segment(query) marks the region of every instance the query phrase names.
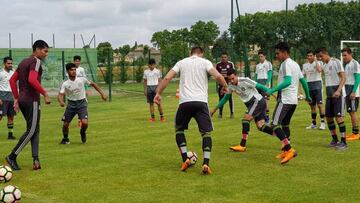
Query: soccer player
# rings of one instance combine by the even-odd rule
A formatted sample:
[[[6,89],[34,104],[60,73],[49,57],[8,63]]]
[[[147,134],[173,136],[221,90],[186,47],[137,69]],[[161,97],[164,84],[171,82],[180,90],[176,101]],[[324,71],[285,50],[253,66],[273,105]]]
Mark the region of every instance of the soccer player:
[[[66,64],[66,69],[69,79],[64,82],[61,86],[60,91],[57,98],[59,103],[61,107],[65,107],[64,98],[65,94],[69,102],[68,103],[64,115],[62,119],[63,123],[63,138],[60,144],[69,144],[70,142],[68,136],[69,130],[69,126],[74,116],[78,113],[78,116],[81,121],[81,128],[80,132],[81,138],[82,143],[86,143],[87,138],[86,136],[86,132],[88,125],[88,118],[87,103],[85,91],[85,84],[93,86],[99,93],[104,101],[107,99],[104,93],[97,84],[86,79],[86,77],[77,77],[77,69],[75,64],[71,63]]]
[[[146,97],[150,107],[150,112],[151,116],[149,120],[151,122],[155,122],[154,103],[154,98],[156,93],[156,89],[158,85],[161,81],[162,75],[159,69],[156,68],[156,62],[154,59],[150,59],[148,63],[148,69],[145,70],[143,75],[144,83],[144,94]],[[161,103],[160,103],[156,106],[158,106],[158,110],[160,115],[160,121],[164,123],[165,119],[163,113],[163,109]]]
[[[272,78],[272,66],[271,62],[267,61],[266,58],[266,53],[263,51],[259,51],[258,54],[260,62],[256,66],[255,77],[257,82],[268,87],[270,87]],[[268,99],[269,99],[266,94],[266,92],[261,89],[258,89],[258,91],[266,100],[266,115],[265,119],[266,123],[269,123],[269,110]]]
[[[188,125],[192,117],[195,118],[202,137],[202,146],[204,158],[203,162],[202,171],[203,174],[212,174],[209,165],[212,143],[211,132],[213,129],[212,122],[210,117],[208,105],[208,74],[214,77],[223,88],[227,92],[227,84],[223,76],[215,69],[210,61],[203,58],[203,49],[200,47],[193,47],[191,50],[191,56],[184,59],[176,63],[175,65],[168,73],[159,85],[157,91],[154,102],[158,104],[161,102],[161,95],[168,84],[179,72],[180,76],[180,93],[179,106],[177,111],[175,120],[176,142],[181,154],[183,162],[180,170],[185,171],[190,165],[190,161],[187,156],[186,138],[185,137],[184,130],[188,129]]]
[[[316,120],[317,115],[316,110],[316,106],[318,107],[320,115],[321,121],[321,123],[319,129],[324,131],[326,127],[324,117],[325,119],[325,111],[323,106],[322,91],[322,81],[321,74],[322,68],[320,64],[315,60],[316,58],[314,51],[308,51],[307,54],[307,63],[303,64],[303,68],[302,73],[307,76],[306,77],[310,93],[310,97],[312,98],[312,102],[309,104],[311,108],[311,112],[312,124],[309,126],[305,128],[308,129],[317,129]]]
[[[6,158],[6,162],[10,165],[13,170],[21,170],[16,160],[19,154],[30,140],[31,142],[33,162],[33,169],[36,170],[41,169],[39,158],[39,153],[40,111],[40,94],[44,95],[45,104],[50,104],[51,102],[50,98],[45,90],[41,85],[41,77],[43,70],[41,63],[48,55],[48,44],[42,40],[36,40],[32,47],[33,51],[32,55],[22,61],[12,76],[9,81],[14,98],[14,108],[18,113],[19,107],[26,121],[26,130],[19,140],[17,144]],[[17,80],[19,84],[19,92],[17,86]]]
[[[228,59],[228,53],[224,52],[221,55],[221,62],[217,63],[216,65],[216,69],[225,79],[228,83],[228,77],[227,73],[232,70],[235,70],[235,68],[234,64],[230,61]],[[234,109],[232,97],[231,95],[229,99],[230,114],[230,118],[234,118],[234,114],[233,107]],[[217,90],[219,98],[219,102],[224,96],[224,95],[222,91],[222,87],[221,84],[217,83]],[[221,118],[222,118],[223,112],[223,108],[222,106],[219,110],[219,114],[218,117]]]
[[[328,146],[330,147],[334,147],[338,150],[343,150],[347,149],[346,136],[345,138],[346,128],[344,121],[344,112],[345,98],[346,94],[344,86],[346,81],[346,75],[341,61],[337,59],[330,56],[326,48],[320,48],[316,51],[324,64],[323,69],[325,76],[326,95],[327,95],[325,107],[325,113],[327,124],[332,136],[332,140]],[[334,121],[334,116],[338,125],[341,136],[341,140],[339,144]]]
[[[359,103],[359,98],[360,94],[359,94],[360,72],[360,66],[358,62],[352,57],[352,50],[349,48],[345,48],[341,50],[344,63],[347,65],[345,65],[346,81],[345,85],[346,95],[346,105],[347,111],[350,115],[352,124],[352,134],[346,137],[346,140],[351,141],[355,140],[359,140],[360,136],[359,135],[359,131],[357,111]]]
[[[297,155],[296,151],[290,147],[290,122],[293,114],[297,106],[298,100],[297,96],[298,94],[298,88],[299,80],[302,85],[305,92],[307,101],[311,101],[308,88],[307,83],[305,79],[302,74],[300,67],[295,61],[290,58],[290,49],[289,45],[285,42],[279,42],[275,47],[275,51],[277,59],[282,62],[280,66],[278,77],[278,85],[272,89],[267,91],[271,96],[274,92],[278,92],[278,98],[276,106],[274,110],[272,125],[273,130],[276,135],[286,136],[287,138],[283,144],[283,152],[276,157],[284,160],[280,163],[285,163],[293,158]]]
[[[81,56],[77,55],[76,54],[73,58],[73,62],[76,66],[76,77],[83,77],[87,78],[86,77],[85,69],[80,66],[81,64]]]
[[[5,57],[3,60],[3,64],[4,68],[0,73],[0,120],[1,122],[3,116],[7,116],[8,140],[9,139],[16,139],[13,134],[14,121],[14,117],[16,113],[13,107],[14,105],[14,101],[9,82],[9,80],[15,71],[12,70],[13,66],[13,61],[11,57]]]

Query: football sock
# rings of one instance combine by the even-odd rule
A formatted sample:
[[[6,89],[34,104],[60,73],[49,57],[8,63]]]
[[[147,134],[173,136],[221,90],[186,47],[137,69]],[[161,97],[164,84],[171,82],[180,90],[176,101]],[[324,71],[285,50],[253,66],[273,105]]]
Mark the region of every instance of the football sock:
[[[259,130],[270,135],[273,135],[273,129],[269,126],[264,124]]]
[[[352,129],[352,133],[355,134],[359,134],[359,126],[353,126]]]
[[[341,136],[341,142],[347,143],[346,142],[345,134],[346,132],[346,127],[344,122],[340,122],[342,123],[338,123],[339,129]]]
[[[185,136],[184,131],[178,131],[177,129],[176,134],[176,142],[182,157],[183,162],[185,162],[187,158],[187,153],[186,140]]]
[[[334,121],[330,121],[332,122],[328,122],[328,127],[331,133],[331,135],[333,139],[333,141],[334,141],[338,142],[338,138],[336,132],[336,127]]]
[[[8,131],[9,133],[13,133],[14,124],[12,123],[8,123],[7,125]]]
[[[311,113],[312,123],[314,125],[316,125],[316,121],[317,113]]]
[[[210,158],[212,146],[212,141],[211,134],[208,132],[206,132],[201,134],[202,136],[202,146],[204,158],[203,164],[204,166],[204,164],[209,165]]]
[[[282,125],[282,129],[286,135],[287,139],[290,141],[290,130],[289,125]]]
[[[321,122],[324,123],[325,122],[324,117],[325,119],[325,115],[324,114],[320,114]]]
[[[63,134],[63,138],[68,139],[69,128],[64,126],[63,126],[62,130]]]
[[[277,126],[273,126],[273,130],[276,135],[281,142],[282,142],[284,146],[283,150],[288,151],[290,149],[291,149],[290,143],[288,139],[287,140],[286,135],[282,128],[280,126],[276,125]]]
[[[151,118],[155,118],[155,114],[153,112],[151,115]]]
[[[241,138],[240,146],[244,147],[246,146],[246,142],[248,137],[248,133],[250,129],[250,121],[246,120],[243,119],[242,122],[242,128],[243,126],[242,133],[242,140]]]

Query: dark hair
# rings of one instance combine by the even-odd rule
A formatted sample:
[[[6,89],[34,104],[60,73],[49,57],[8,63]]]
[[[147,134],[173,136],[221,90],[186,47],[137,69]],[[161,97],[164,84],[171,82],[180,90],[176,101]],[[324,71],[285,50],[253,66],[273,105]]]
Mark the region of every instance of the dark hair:
[[[46,42],[42,40],[38,40],[36,41],[35,41],[32,47],[33,51],[34,51],[38,48],[40,49],[49,48],[48,44]]]
[[[259,50],[258,53],[259,56],[261,54],[265,56],[267,55],[266,52],[262,51],[264,50]]]
[[[4,57],[3,59],[3,63],[6,63],[7,61],[8,60],[12,60],[10,61],[14,60],[10,57]]]
[[[203,53],[203,49],[201,47],[197,46],[193,47],[191,50],[191,54],[198,53],[198,54],[202,54]]]
[[[76,65],[73,63],[67,63],[66,66],[66,70],[69,71],[70,69],[75,67],[76,69]]]
[[[155,59],[151,58],[152,59],[149,59],[148,63],[149,65],[153,65],[157,63],[156,62]]]
[[[307,54],[311,54],[315,55],[315,51],[311,50],[309,50],[308,49]]]
[[[275,45],[275,49],[277,49],[283,52],[286,51],[284,52],[290,53],[290,48],[288,44],[289,43],[283,42],[279,42],[279,43]]]
[[[228,56],[228,53],[225,51],[221,53],[221,56],[224,55]]]
[[[347,48],[343,48],[341,51],[343,54],[343,52],[347,52],[348,54],[352,54],[352,50],[350,48],[346,47]]]
[[[236,73],[235,69],[229,69],[228,73],[227,71],[227,76],[229,76],[233,74],[237,75],[236,74]]]
[[[73,61],[78,60],[82,61],[81,60],[81,56],[77,55],[76,54],[73,58]]]
[[[326,48],[324,47],[320,47],[318,48],[317,48],[315,52],[317,53],[315,54],[319,54],[320,52],[325,54],[329,54]]]

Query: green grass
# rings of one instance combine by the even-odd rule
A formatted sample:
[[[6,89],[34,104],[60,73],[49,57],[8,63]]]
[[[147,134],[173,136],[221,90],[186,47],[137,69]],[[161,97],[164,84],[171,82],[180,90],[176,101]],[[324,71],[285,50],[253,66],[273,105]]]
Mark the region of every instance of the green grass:
[[[239,142],[241,134],[241,118],[245,109],[239,98],[234,97],[236,118],[232,120],[227,117],[221,120],[214,118],[213,147],[211,166],[214,173],[210,176],[200,176],[201,160],[186,173],[180,172],[181,161],[174,137],[173,119],[177,108],[177,100],[175,100],[175,84],[171,84],[164,97],[164,106],[167,123],[148,123],[148,106],[142,93],[142,85],[128,84],[120,88],[138,92],[113,97],[112,103],[101,102],[99,97],[91,97],[89,103],[89,116],[88,143],[84,145],[80,142],[79,130],[74,121],[70,130],[71,145],[60,146],[62,122],[60,122],[64,109],[56,105],[54,97],[52,106],[42,105],[40,155],[43,169],[39,171],[31,171],[32,164],[30,143],[19,156],[18,161],[23,170],[15,172],[13,179],[9,183],[20,187],[23,194],[23,202],[193,202],[360,202],[360,196],[358,191],[360,176],[358,170],[360,158],[360,142],[349,143],[349,151],[339,152],[323,147],[331,140],[328,131],[306,131],[305,127],[309,124],[309,108],[305,102],[300,103],[291,123],[292,135],[292,142],[299,155],[285,166],[281,166],[275,157],[279,152],[280,143],[277,139],[257,131],[252,122],[247,153],[236,153],[228,151],[228,147]],[[193,120],[187,133],[188,149],[195,151],[202,159],[201,140],[196,124]],[[1,147],[0,152],[2,157],[8,154],[16,142],[6,140],[6,122],[2,121],[0,132]],[[25,128],[23,118],[20,114],[15,121],[15,134],[18,138]],[[210,86],[210,107],[215,106],[217,99],[213,82]],[[352,129],[347,116],[347,130]],[[270,107],[274,109],[274,99]],[[226,106],[225,115],[229,114]],[[1,187],[7,185],[2,183]]]

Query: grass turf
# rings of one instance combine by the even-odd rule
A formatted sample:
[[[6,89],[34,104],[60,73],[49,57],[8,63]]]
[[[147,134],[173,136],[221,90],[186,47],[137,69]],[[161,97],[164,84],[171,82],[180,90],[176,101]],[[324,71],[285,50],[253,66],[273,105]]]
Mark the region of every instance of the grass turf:
[[[165,123],[156,122],[152,123],[146,122],[149,115],[145,98],[142,94],[142,84],[130,84],[114,86],[114,89],[131,90],[119,96],[114,96],[111,103],[101,102],[99,97],[89,97],[89,118],[88,141],[85,145],[81,144],[79,132],[75,119],[70,129],[70,145],[59,145],[62,135],[60,119],[64,110],[56,104],[54,97],[50,106],[42,105],[40,145],[40,158],[43,169],[36,171],[31,170],[32,164],[30,143],[18,157],[18,161],[23,170],[15,172],[12,180],[8,184],[1,183],[1,187],[10,184],[21,187],[23,202],[183,202],[187,201],[198,202],[354,202],[360,201],[358,190],[360,176],[358,172],[360,145],[359,141],[351,142],[347,151],[340,152],[324,147],[331,140],[328,130],[304,130],[310,123],[309,106],[304,102],[300,102],[291,122],[292,143],[299,155],[283,167],[275,157],[279,153],[280,143],[277,139],[257,131],[252,121],[246,153],[237,153],[229,151],[229,146],[238,144],[241,136],[241,120],[245,107],[235,95],[235,119],[228,119],[229,112],[228,105],[224,106],[224,119],[214,118],[213,147],[210,165],[213,171],[211,176],[200,176],[202,158],[201,141],[196,124],[193,120],[186,134],[189,150],[196,151],[200,159],[198,163],[185,173],[180,171],[181,159],[175,143],[173,121],[178,104],[175,95],[176,84],[172,83],[164,94]],[[1,143],[0,154],[5,158],[17,141],[6,141],[6,119],[1,122],[0,137]],[[24,129],[23,117],[20,113],[15,119],[15,135],[19,138]],[[214,83],[210,83],[210,108],[215,106],[217,102]],[[347,131],[351,132],[351,125],[347,116]],[[274,109],[274,99],[272,99],[270,111]]]

